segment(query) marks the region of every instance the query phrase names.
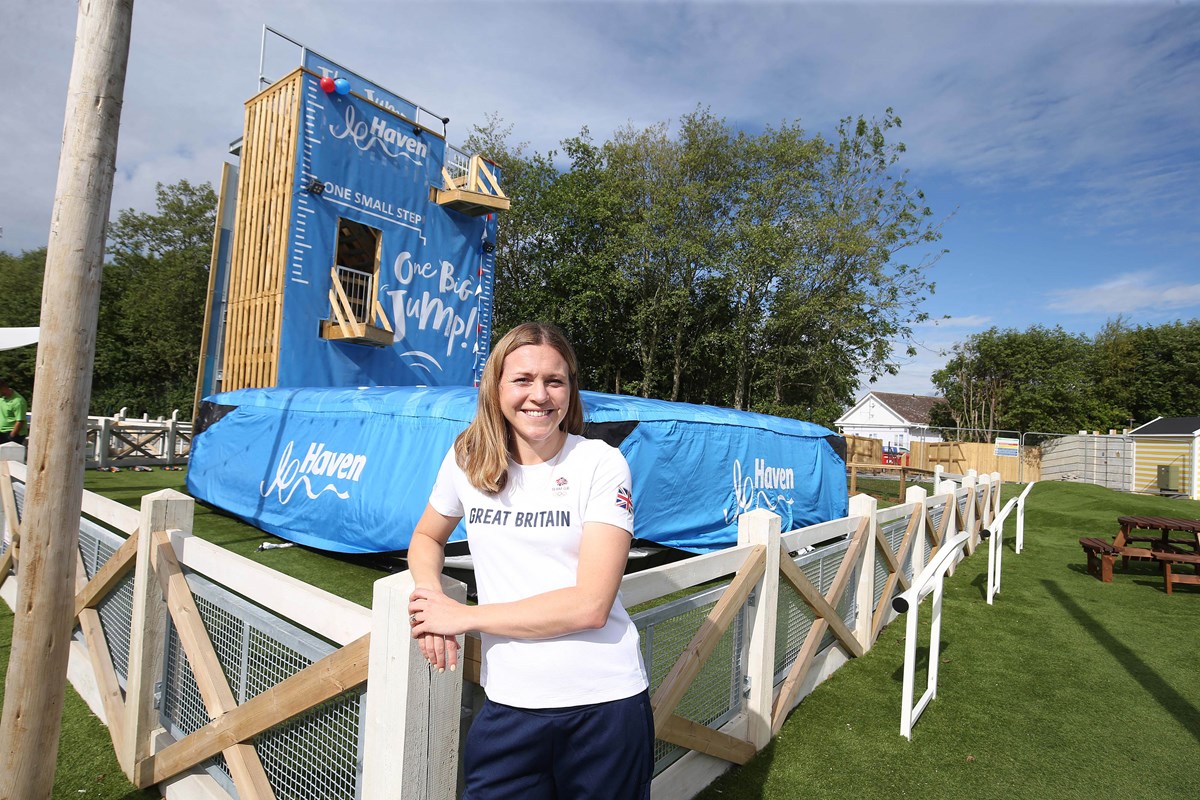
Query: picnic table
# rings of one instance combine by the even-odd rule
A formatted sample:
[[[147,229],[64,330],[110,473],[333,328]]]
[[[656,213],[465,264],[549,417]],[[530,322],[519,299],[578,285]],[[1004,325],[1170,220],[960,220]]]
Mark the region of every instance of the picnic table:
[[[1105,582],[1112,581],[1112,569],[1116,557],[1122,557],[1122,568],[1127,568],[1130,559],[1156,561],[1162,564],[1167,593],[1171,595],[1174,584],[1200,584],[1200,520],[1131,515],[1118,517],[1119,530],[1112,543],[1093,537],[1086,537],[1079,540],[1087,556],[1089,572]],[[1183,565],[1192,565],[1196,574],[1180,574],[1174,570]]]

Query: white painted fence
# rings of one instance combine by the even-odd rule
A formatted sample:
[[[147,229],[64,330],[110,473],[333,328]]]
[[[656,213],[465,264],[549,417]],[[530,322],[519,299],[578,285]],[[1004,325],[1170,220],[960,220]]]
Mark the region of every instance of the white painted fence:
[[[370,611],[189,535],[192,499],[169,491],[145,497],[141,512],[88,493],[83,514],[108,526],[111,545],[81,520],[81,542],[86,538],[76,602],[80,632],[73,654],[72,681],[108,725],[122,770],[139,786],[160,784],[171,798],[229,796],[234,789],[241,798],[329,796],[451,798],[458,787],[462,681],[478,681],[478,640],[467,637],[459,671],[432,674],[415,648],[404,611],[413,582],[406,572],[378,580]],[[737,546],[625,576],[621,592],[641,633],[651,680],[656,736],[655,800],[690,798],[733,764],[744,763],[767,744],[799,701],[845,662],[869,651],[884,626],[897,615],[892,599],[899,595],[916,601],[930,592],[929,575],[941,579],[996,514],[999,482],[967,475],[961,487],[944,480],[934,495],[912,486],[903,504],[880,511],[872,497],[852,497],[848,517],[781,534],[779,517],[760,509],[741,516]],[[0,465],[0,493],[7,523],[16,518],[25,474],[23,464]],[[237,659],[261,644],[265,630],[283,630],[264,647],[277,663],[269,675],[246,672],[257,662]],[[19,580],[19,539],[0,553],[0,589],[12,603],[10,569]],[[242,627],[245,617],[254,634],[231,647],[211,631]],[[316,650],[303,658],[301,640],[314,638]],[[463,586],[447,579],[444,587],[462,596]],[[335,750],[343,762],[325,763]],[[210,760],[223,754],[222,769]]]
[[[186,465],[190,451],[192,435],[192,423],[179,421],[177,409],[170,418],[126,418],[123,411],[112,417],[89,417],[86,424],[87,446],[84,465],[88,468],[117,469],[137,467]]]

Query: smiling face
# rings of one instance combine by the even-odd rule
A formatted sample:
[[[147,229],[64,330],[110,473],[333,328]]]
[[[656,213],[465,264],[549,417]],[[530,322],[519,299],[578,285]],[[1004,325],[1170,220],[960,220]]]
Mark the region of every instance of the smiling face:
[[[562,446],[567,433],[559,428],[570,408],[570,382],[568,365],[560,352],[550,345],[524,345],[512,351],[504,360],[499,383],[499,407],[508,425],[513,458],[519,463],[528,464],[551,460]]]

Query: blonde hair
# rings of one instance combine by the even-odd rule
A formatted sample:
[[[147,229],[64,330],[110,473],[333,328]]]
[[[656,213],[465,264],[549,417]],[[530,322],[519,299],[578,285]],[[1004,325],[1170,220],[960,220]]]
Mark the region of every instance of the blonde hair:
[[[502,490],[507,483],[509,458],[512,446],[507,423],[500,405],[499,391],[504,362],[512,352],[526,345],[549,345],[562,356],[568,369],[569,401],[567,412],[558,429],[578,435],[583,429],[583,408],[578,386],[578,363],[572,347],[561,330],[552,324],[537,322],[528,322],[517,326],[504,335],[496,345],[485,366],[480,383],[476,415],[465,431],[458,436],[454,445],[456,462],[472,485],[481,491],[494,494]]]

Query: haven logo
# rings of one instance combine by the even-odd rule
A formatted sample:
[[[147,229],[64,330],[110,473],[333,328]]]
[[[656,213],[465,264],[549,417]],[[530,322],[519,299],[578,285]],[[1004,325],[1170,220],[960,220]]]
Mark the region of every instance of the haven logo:
[[[790,467],[776,467],[768,464],[765,459],[755,458],[752,474],[744,474],[744,468],[740,459],[735,459],[732,466],[733,502],[725,511],[725,523],[733,522],[740,514],[762,506],[782,516],[786,531],[790,525],[792,517],[791,510],[794,500],[789,494],[795,487],[794,469]]]
[[[272,483],[267,487],[265,481],[260,484],[260,495],[265,498],[275,492],[281,505],[287,505],[297,490],[303,488],[308,498],[314,500],[327,492],[331,492],[343,501],[351,496],[349,491],[338,488],[347,482],[354,483],[359,482],[368,458],[362,454],[329,450],[324,443],[317,442],[310,444],[304,457],[293,457],[295,443],[293,439],[285,446],[278,461]],[[320,485],[324,481],[324,485],[314,491],[314,485]]]
[[[419,166],[424,163],[421,159],[429,157],[429,146],[417,137],[416,129],[412,128],[407,132],[401,128],[390,124],[386,118],[376,114],[372,114],[369,121],[358,118],[358,112],[353,104],[346,103],[341,126],[330,124],[329,131],[333,138],[350,140],[360,151],[368,151],[375,147],[393,159],[403,156]]]

